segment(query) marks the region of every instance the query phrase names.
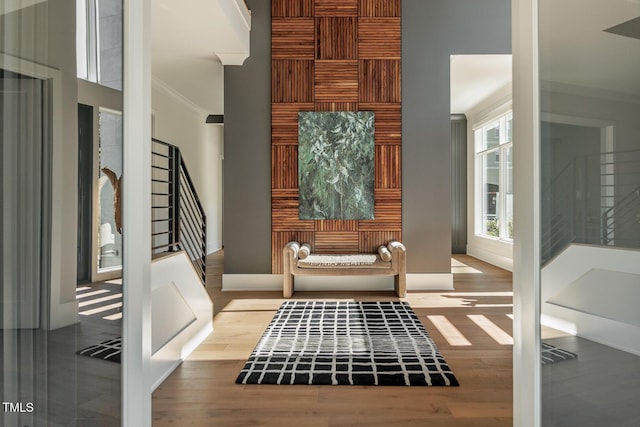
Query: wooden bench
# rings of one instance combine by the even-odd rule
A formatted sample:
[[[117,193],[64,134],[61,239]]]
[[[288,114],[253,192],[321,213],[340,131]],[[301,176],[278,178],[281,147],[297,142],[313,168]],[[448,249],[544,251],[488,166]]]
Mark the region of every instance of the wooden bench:
[[[371,255],[322,255],[325,261],[329,258],[329,262],[314,262],[314,256],[318,259],[321,255],[311,254],[304,261],[299,258],[301,247],[300,243],[293,241],[286,244],[283,250],[283,271],[284,275],[283,292],[284,298],[289,298],[293,295],[295,283],[294,276],[350,276],[357,275],[394,276],[394,285],[396,294],[400,297],[406,297],[406,249],[402,243],[395,241],[390,242],[386,247],[391,255],[391,260],[385,262],[379,254]],[[340,259],[348,259],[348,262],[342,263]],[[362,259],[362,264],[357,260]]]

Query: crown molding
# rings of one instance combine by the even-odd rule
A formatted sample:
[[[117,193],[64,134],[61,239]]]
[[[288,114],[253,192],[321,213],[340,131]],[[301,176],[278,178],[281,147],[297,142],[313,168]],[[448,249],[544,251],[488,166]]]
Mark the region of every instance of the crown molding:
[[[156,76],[152,76],[152,88],[170,98],[179,104],[199,115],[202,119],[204,121],[210,113],[183,95],[171,86]]]

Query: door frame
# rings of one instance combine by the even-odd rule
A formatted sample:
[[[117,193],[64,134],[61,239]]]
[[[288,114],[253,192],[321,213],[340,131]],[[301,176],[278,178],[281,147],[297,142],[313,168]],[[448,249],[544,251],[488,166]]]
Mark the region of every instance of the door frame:
[[[83,103],[78,103],[78,214],[78,244],[77,285],[84,284],[93,281],[93,247],[94,241],[92,229],[94,229],[93,210],[94,212],[93,202],[94,184],[93,180],[94,172],[94,154],[93,113],[94,107]],[[89,117],[87,127],[88,135],[82,135],[81,130],[86,128],[81,127],[81,108]],[[89,193],[83,199],[80,194],[82,189],[79,185],[84,182],[85,187],[85,191]],[[87,277],[79,277],[81,268],[87,268]],[[90,158],[89,164],[82,164],[86,157]],[[89,222],[88,230],[84,223]],[[84,150],[88,150],[88,153],[83,153]],[[88,244],[82,243],[88,240]],[[80,266],[84,263],[84,267]]]
[[[63,229],[64,220],[63,201],[67,200],[69,191],[64,188],[63,181],[64,168],[65,164],[63,137],[63,101],[62,74],[60,70],[0,52],[0,68],[16,73],[47,81],[49,102],[45,109],[45,115],[49,120],[49,125],[44,130],[49,132],[48,137],[51,149],[51,172],[50,227],[49,231],[51,236],[50,255],[42,262],[50,261],[50,273],[49,286],[45,285],[42,291],[42,314],[41,319],[43,328],[48,330],[76,323],[78,305],[76,300],[66,301],[63,295],[63,282],[68,278],[62,270],[63,258],[64,248],[68,248],[67,242],[73,239],[74,247],[76,243],[75,229],[71,231]],[[75,278],[76,272],[74,267],[73,275]]]

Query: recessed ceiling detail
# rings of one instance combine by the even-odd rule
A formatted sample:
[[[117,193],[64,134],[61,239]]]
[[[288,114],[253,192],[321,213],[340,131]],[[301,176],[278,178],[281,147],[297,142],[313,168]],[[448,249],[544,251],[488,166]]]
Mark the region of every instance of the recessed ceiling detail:
[[[631,38],[640,39],[640,17],[638,17],[604,30],[606,32],[622,36]]]

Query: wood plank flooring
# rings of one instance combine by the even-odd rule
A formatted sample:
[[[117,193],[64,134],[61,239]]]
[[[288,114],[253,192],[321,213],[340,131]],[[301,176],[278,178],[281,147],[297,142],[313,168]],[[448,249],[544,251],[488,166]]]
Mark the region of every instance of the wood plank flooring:
[[[416,426],[445,427],[512,426],[512,345],[503,341],[511,336],[512,290],[510,273],[466,256],[456,256],[453,264],[455,292],[409,292],[406,298],[429,332],[460,382],[461,387],[400,387],[236,385],[234,380],[283,299],[280,292],[221,292],[223,253],[208,257],[208,290],[214,302],[214,333],[153,393],[153,425],[238,426]],[[294,297],[300,299],[398,300],[391,292],[297,292]]]

